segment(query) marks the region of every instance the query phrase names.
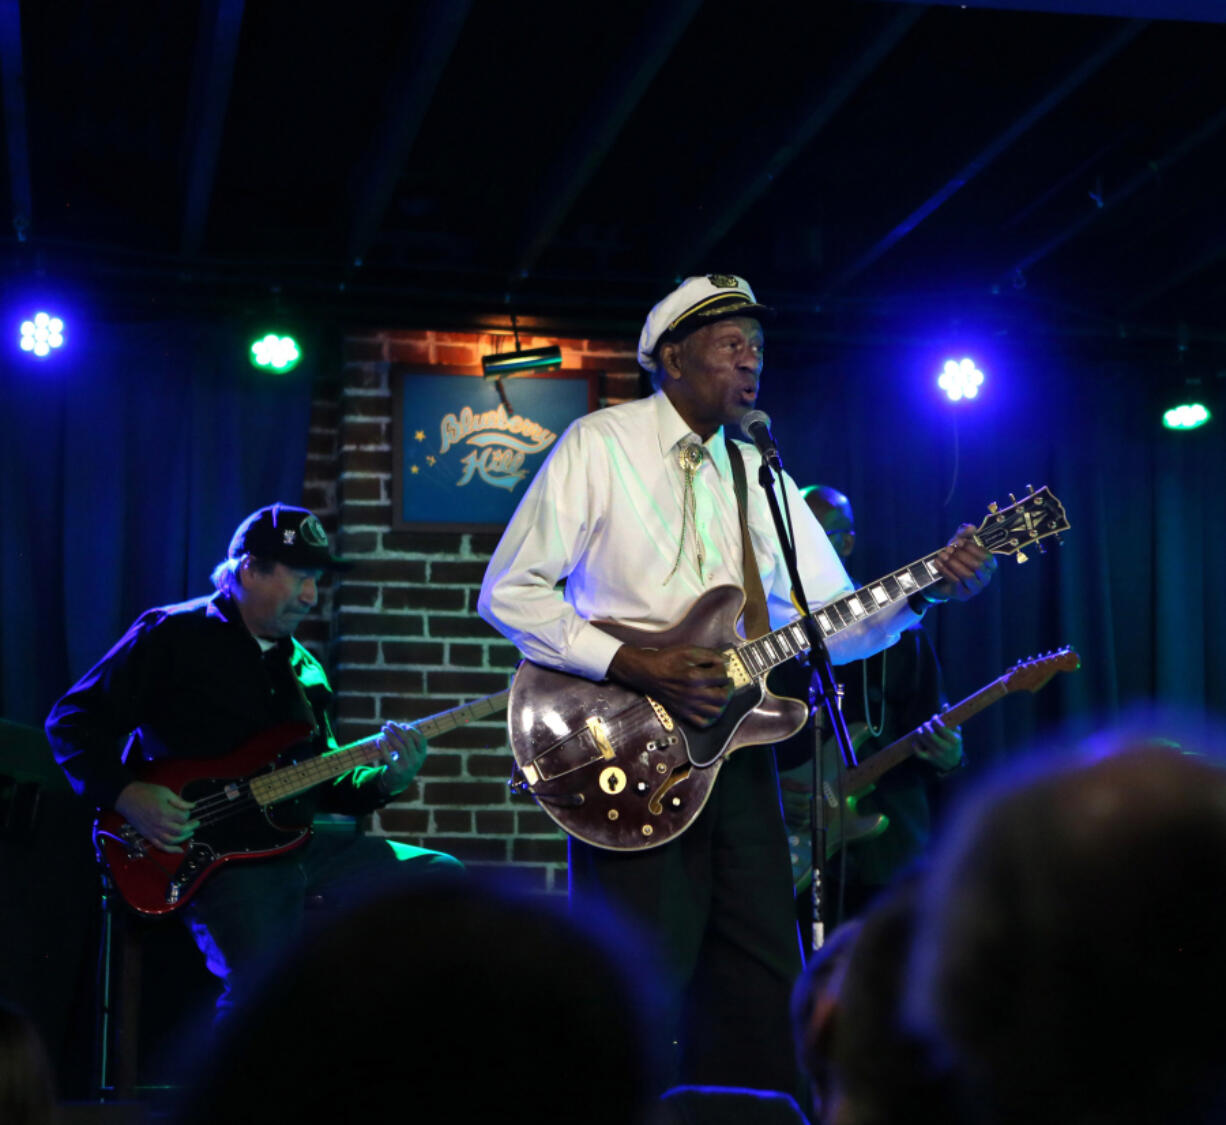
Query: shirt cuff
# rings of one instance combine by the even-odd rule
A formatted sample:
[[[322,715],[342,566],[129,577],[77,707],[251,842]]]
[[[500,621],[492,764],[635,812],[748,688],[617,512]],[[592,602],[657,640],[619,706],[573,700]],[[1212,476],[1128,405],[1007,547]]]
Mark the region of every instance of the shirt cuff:
[[[595,626],[587,625],[580,632],[566,657],[567,664],[578,674],[596,681],[606,678],[608,669],[617,650],[622,646],[622,642]]]

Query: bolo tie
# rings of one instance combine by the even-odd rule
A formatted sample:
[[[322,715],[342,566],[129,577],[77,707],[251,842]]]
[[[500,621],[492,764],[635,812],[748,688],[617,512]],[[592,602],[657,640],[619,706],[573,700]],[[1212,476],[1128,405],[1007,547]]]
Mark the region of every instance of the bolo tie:
[[[685,549],[687,530],[692,530],[695,556],[700,582],[704,580],[703,573],[705,553],[700,530],[697,525],[694,480],[707,454],[706,448],[697,441],[686,441],[678,447],[678,462],[683,475],[682,522],[677,554],[672,567],[663,584],[667,585],[679,568]]]

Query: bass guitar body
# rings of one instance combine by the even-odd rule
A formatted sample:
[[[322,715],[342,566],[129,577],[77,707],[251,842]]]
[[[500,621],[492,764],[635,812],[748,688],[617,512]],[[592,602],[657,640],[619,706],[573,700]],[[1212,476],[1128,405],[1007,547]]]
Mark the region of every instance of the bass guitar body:
[[[289,723],[262,733],[229,755],[214,759],[168,759],[145,765],[139,770],[139,780],[167,787],[196,806],[192,815],[202,822],[181,853],[169,853],[153,846],[115,811],[100,812],[94,828],[95,845],[104,860],[119,893],[137,911],[148,916],[169,913],[185,903],[211,873],[228,862],[266,858],[302,846],[311,834],[311,816],[294,802],[265,807],[251,794],[251,781],[287,763],[291,749],[310,735],[308,726]]]

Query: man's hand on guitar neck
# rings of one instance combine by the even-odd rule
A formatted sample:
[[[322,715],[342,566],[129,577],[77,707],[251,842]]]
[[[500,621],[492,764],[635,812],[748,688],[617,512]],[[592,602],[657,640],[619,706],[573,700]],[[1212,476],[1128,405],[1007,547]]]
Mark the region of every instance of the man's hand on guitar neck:
[[[180,845],[190,839],[200,822],[189,817],[193,805],[165,786],[133,780],[119,793],[114,809],[147,840],[160,850],[171,853],[182,853],[184,849]]]
[[[659,649],[644,649],[625,644],[616,651],[608,670],[609,678],[655,699],[671,713],[695,726],[706,727],[715,722],[723,712],[732,694],[733,684],[727,673],[723,655],[716,651],[696,646],[682,645]]]
[[[947,773],[959,767],[963,761],[963,744],[960,730],[957,726],[951,727],[946,726],[941,714],[936,714],[915,732],[917,756],[930,763],[941,773]]]
[[[935,560],[936,567],[946,579],[924,592],[928,601],[967,600],[986,587],[997,567],[995,556],[975,543],[973,536],[976,529],[972,524],[962,524]]]
[[[424,763],[427,753],[427,740],[414,726],[389,722],[384,725],[376,739],[384,765],[383,772],[378,781],[380,791],[387,797],[393,797],[404,791],[414,779]]]

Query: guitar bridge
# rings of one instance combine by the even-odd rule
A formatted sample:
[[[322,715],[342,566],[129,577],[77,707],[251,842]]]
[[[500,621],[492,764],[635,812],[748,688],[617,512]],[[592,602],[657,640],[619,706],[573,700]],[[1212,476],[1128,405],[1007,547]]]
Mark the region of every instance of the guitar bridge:
[[[149,843],[139,832],[135,827],[130,824],[125,823],[121,831],[120,837],[111,837],[118,839],[124,848],[128,859],[133,861],[143,859],[148,852]]]
[[[657,701],[647,695],[645,698],[652,708],[658,720],[665,731],[670,732],[674,729],[674,722],[667,710]]]

